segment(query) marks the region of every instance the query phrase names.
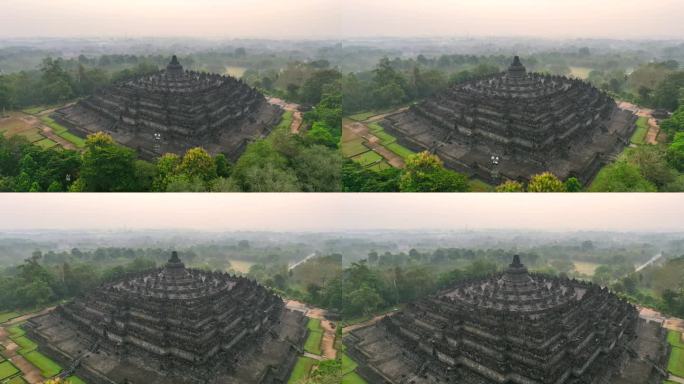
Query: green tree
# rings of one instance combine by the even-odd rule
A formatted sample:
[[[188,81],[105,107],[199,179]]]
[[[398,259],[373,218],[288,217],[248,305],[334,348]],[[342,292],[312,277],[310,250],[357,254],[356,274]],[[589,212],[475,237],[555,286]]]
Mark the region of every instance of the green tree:
[[[110,136],[101,132],[89,135],[86,141],[86,148],[83,154],[83,160],[80,174],[80,178],[83,182],[86,191],[95,192],[104,192],[129,191],[134,190],[136,185],[135,174],[135,161],[136,157],[134,151],[130,149],[116,144]]]
[[[187,150],[179,166],[180,173],[186,174],[191,179],[196,178],[207,182],[217,177],[216,165],[211,157],[203,148],[197,147]]]
[[[512,180],[506,180],[506,181],[497,186],[495,189],[496,192],[524,192],[524,185],[518,181]]]
[[[425,151],[409,156],[405,162],[405,167],[402,173],[399,183],[399,187],[402,192],[464,192],[469,190],[468,180],[464,175],[445,169],[441,161],[437,156]]]
[[[681,172],[684,172],[684,132],[677,132],[674,137],[673,141],[668,147],[666,156],[668,161],[669,165]]]
[[[582,185],[578,179],[574,177],[569,177],[564,183],[564,188],[566,192],[581,192],[582,190]]]
[[[178,173],[178,168],[181,162],[181,158],[177,155],[172,153],[166,153],[159,158],[156,163],[157,171],[152,186],[153,191],[161,192],[166,191],[168,185],[173,177],[175,177]]]
[[[642,175],[637,167],[625,161],[618,161],[605,167],[597,176],[589,189],[590,192],[655,192],[657,189],[655,185],[650,182]]]
[[[231,172],[231,165],[224,154],[220,153],[214,156],[214,161],[216,169],[216,173],[218,177],[226,178],[230,176]]]
[[[549,172],[543,172],[543,173],[532,176],[528,184],[527,188],[528,192],[565,192],[565,188],[563,184],[556,176]]]

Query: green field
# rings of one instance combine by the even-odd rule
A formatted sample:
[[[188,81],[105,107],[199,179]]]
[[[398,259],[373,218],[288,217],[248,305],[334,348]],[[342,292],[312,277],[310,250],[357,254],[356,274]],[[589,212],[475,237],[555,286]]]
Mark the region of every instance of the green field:
[[[570,66],[570,71],[571,71],[570,75],[576,78],[583,79],[583,80],[588,78],[589,74],[592,70],[591,68],[585,67],[578,67]]]
[[[44,149],[48,149],[54,147],[58,145],[56,142],[47,138],[45,138],[34,143],[34,144],[39,146]]]
[[[648,119],[642,116],[637,119],[636,124],[637,127],[632,136],[630,140],[632,144],[638,144],[636,145],[644,144],[645,137],[648,130]]]
[[[386,148],[398,155],[404,159],[405,159],[409,156],[415,154],[415,152],[395,142],[390,144],[386,146]]]
[[[227,75],[237,78],[241,78],[247,69],[248,68],[236,66],[226,66],[225,73]]]
[[[28,338],[24,336],[19,336],[21,337],[13,337],[12,339],[20,348],[19,353],[21,354],[25,354],[36,349],[37,348],[37,344]]]
[[[341,384],[367,384],[367,382],[360,376],[355,372],[351,372],[351,373],[344,375],[342,379]]]
[[[684,344],[681,339],[681,333],[669,330],[668,333],[668,341],[672,347],[671,352],[668,363],[668,371],[675,375],[680,377],[684,377]]]
[[[58,133],[59,134],[57,135],[61,137],[75,145],[78,148],[84,148],[85,146],[85,140],[67,131],[66,131]]]
[[[20,316],[20,314],[16,312],[12,311],[13,312],[6,312],[0,313],[0,323],[3,323],[19,316]]]
[[[377,172],[378,171],[383,171],[381,170],[392,168],[392,167],[390,164],[383,160],[383,161],[376,163],[369,167],[369,169],[370,169]]]
[[[601,264],[589,262],[573,262],[575,270],[580,273],[584,274],[588,276],[593,276],[595,271],[600,265]]]
[[[300,384],[305,382],[308,377],[312,367],[316,362],[316,360],[306,357],[299,357],[294,367],[290,377],[287,384]]]
[[[383,157],[373,151],[369,151],[362,154],[352,157],[352,161],[353,160],[359,163],[363,166],[368,166],[375,163],[383,160]]]
[[[32,364],[41,371],[41,375],[46,378],[54,376],[61,372],[61,367],[53,361],[39,352],[37,351],[31,351],[23,356]]]
[[[239,272],[244,273],[248,273],[251,266],[255,264],[254,262],[245,261],[239,260],[229,260],[231,268],[236,271]]]
[[[352,157],[371,150],[363,144],[365,140],[359,136],[358,138],[341,143],[341,152],[344,157]]]
[[[29,130],[18,133],[19,136],[22,136],[26,138],[29,142],[34,143],[41,140],[45,138],[45,137],[36,130],[35,129],[33,130]]]
[[[684,348],[684,343],[681,338],[681,333],[675,331],[669,330],[668,333],[667,339],[668,341],[673,347]]]
[[[26,333],[25,332],[21,327],[20,325],[15,325],[13,326],[8,328],[7,330],[10,334],[11,339],[12,338],[22,336]]]
[[[50,127],[55,133],[59,134],[59,133],[68,131],[68,129],[60,124],[58,123],[53,119],[48,116],[44,116],[39,119],[44,123],[42,124],[44,124]]]
[[[322,355],[321,345],[320,347],[323,334],[323,330],[320,324],[320,319],[309,319],[307,326],[309,334],[305,343],[304,348],[305,351],[316,355]]]
[[[71,376],[67,378],[66,382],[70,384],[87,384],[83,380],[76,376]]]
[[[0,363],[0,380],[3,380],[8,378],[20,372],[20,370],[14,366],[11,362],[7,361]]]
[[[27,381],[23,379],[23,377],[19,375],[3,383],[6,384],[27,384]]]

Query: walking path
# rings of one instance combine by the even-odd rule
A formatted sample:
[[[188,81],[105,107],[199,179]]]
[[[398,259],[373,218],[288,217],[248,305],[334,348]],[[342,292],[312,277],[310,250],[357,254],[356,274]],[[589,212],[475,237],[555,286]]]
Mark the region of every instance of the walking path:
[[[644,142],[648,144],[657,144],[657,137],[660,131],[660,128],[656,119],[652,116],[653,110],[649,108],[645,108],[629,102],[623,101],[619,101],[618,104],[619,108],[624,109],[631,111],[640,117],[646,117],[649,128],[644,138]]]
[[[300,105],[294,103],[290,103],[286,101],[279,98],[273,97],[267,97],[267,100],[270,104],[277,105],[284,109],[284,110],[293,112],[293,117],[292,122],[290,126],[290,131],[295,134],[299,133],[303,120],[303,116],[299,109],[300,109]]]
[[[351,325],[343,328],[343,334],[346,334],[357,329],[372,325],[383,319],[386,316],[392,316],[399,311],[392,311],[390,312],[384,313],[376,316],[369,320]]]
[[[319,319],[323,332],[321,343],[322,354],[318,360],[325,359],[335,359],[337,352],[334,347],[335,339],[335,327],[333,323],[326,319],[327,310],[310,306],[304,303],[294,300],[286,300],[286,307],[292,310],[296,310],[304,313],[308,318]]]

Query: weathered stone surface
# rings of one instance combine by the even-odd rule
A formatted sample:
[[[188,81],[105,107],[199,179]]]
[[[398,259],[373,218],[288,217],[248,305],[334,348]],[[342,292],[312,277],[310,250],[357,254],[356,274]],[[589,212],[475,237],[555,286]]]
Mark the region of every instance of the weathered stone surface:
[[[124,279],[106,284],[89,294],[59,307],[51,314],[33,319],[27,327],[29,333],[39,341],[43,350],[68,367],[78,360],[82,365],[75,371],[89,382],[178,383],[277,383],[287,379],[306,336],[305,318],[301,313],[287,310],[281,299],[253,281],[224,273],[187,269],[175,253],[164,268],[129,275]]]
[[[73,105],[57,111],[54,117],[84,136],[92,132],[103,131],[112,135],[118,142],[138,150],[142,158],[153,158],[167,152],[182,154],[188,149],[197,146],[203,147],[212,153],[224,152],[233,159],[237,158],[249,141],[267,134],[278,121],[282,112],[279,107],[269,104],[259,92],[233,77],[184,70],[174,55],[165,71],[119,83],[99,91],[94,95]]]
[[[586,282],[529,273],[517,256],[505,272],[480,279],[465,281],[430,298],[412,303],[400,312],[373,325],[353,331],[345,340],[349,354],[359,362],[359,373],[371,383],[412,383],[416,384],[453,383],[472,384],[517,383],[521,384],[606,383],[658,383],[661,378],[659,368],[666,363],[667,350],[664,330],[657,325],[647,325],[639,319],[636,309],[604,288]],[[642,363],[643,354],[650,354],[651,363]],[[639,344],[648,345],[645,351]]]
[[[396,135],[400,143],[416,151],[429,150],[439,155],[446,166],[493,183],[508,179],[524,181],[534,174],[549,171],[563,179],[573,176],[588,184],[601,167],[626,146],[635,127],[635,118],[631,112],[619,109],[610,97],[589,84],[577,79],[527,72],[517,56],[506,72],[460,84],[414,106],[407,111],[389,116],[381,123],[388,131]]]

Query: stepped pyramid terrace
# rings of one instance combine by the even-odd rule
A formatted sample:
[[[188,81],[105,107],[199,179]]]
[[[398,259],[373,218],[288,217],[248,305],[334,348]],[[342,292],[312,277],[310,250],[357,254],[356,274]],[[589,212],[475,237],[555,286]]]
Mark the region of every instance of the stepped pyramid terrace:
[[[57,111],[53,116],[58,121],[73,129],[75,133],[85,136],[90,133],[101,131],[109,133],[119,142],[137,150],[141,157],[150,159],[168,152],[180,154],[193,147],[200,146],[212,153],[225,153],[232,159],[238,158],[249,141],[266,135],[278,122],[282,113],[279,107],[269,104],[263,95],[240,80],[227,76],[184,70],[175,54],[165,70],[131,79],[97,91],[93,96]]]
[[[422,102],[412,106],[408,110],[386,117],[380,124],[388,131],[396,136],[401,144],[415,151],[429,150],[437,154],[448,167],[494,184],[507,179],[524,181],[534,174],[550,171],[560,178],[576,177],[584,184],[589,183],[601,167],[612,160],[628,144],[635,127],[636,117],[630,112],[618,108],[614,100],[604,93],[587,83],[577,79],[527,72],[517,55],[506,72],[459,84]]]
[[[606,289],[590,283],[532,273],[516,257],[504,272],[479,279],[464,281],[429,298],[411,303],[404,309],[372,325],[352,331],[345,341],[349,353],[359,364],[358,372],[371,384],[398,383],[428,384],[432,383],[489,384],[594,384],[603,383],[626,384],[654,384],[662,382],[668,354],[665,331],[659,324],[639,318],[635,307],[617,297]]]
[[[49,314],[34,318],[24,327],[29,335],[40,344],[39,349],[65,367],[70,367],[89,383],[253,383],[266,384],[286,382],[299,354],[306,336],[306,319],[303,314],[286,309],[282,300],[254,281],[222,273],[186,268],[174,251],[164,268],[131,274],[122,279],[105,284],[87,295],[60,306]]]

